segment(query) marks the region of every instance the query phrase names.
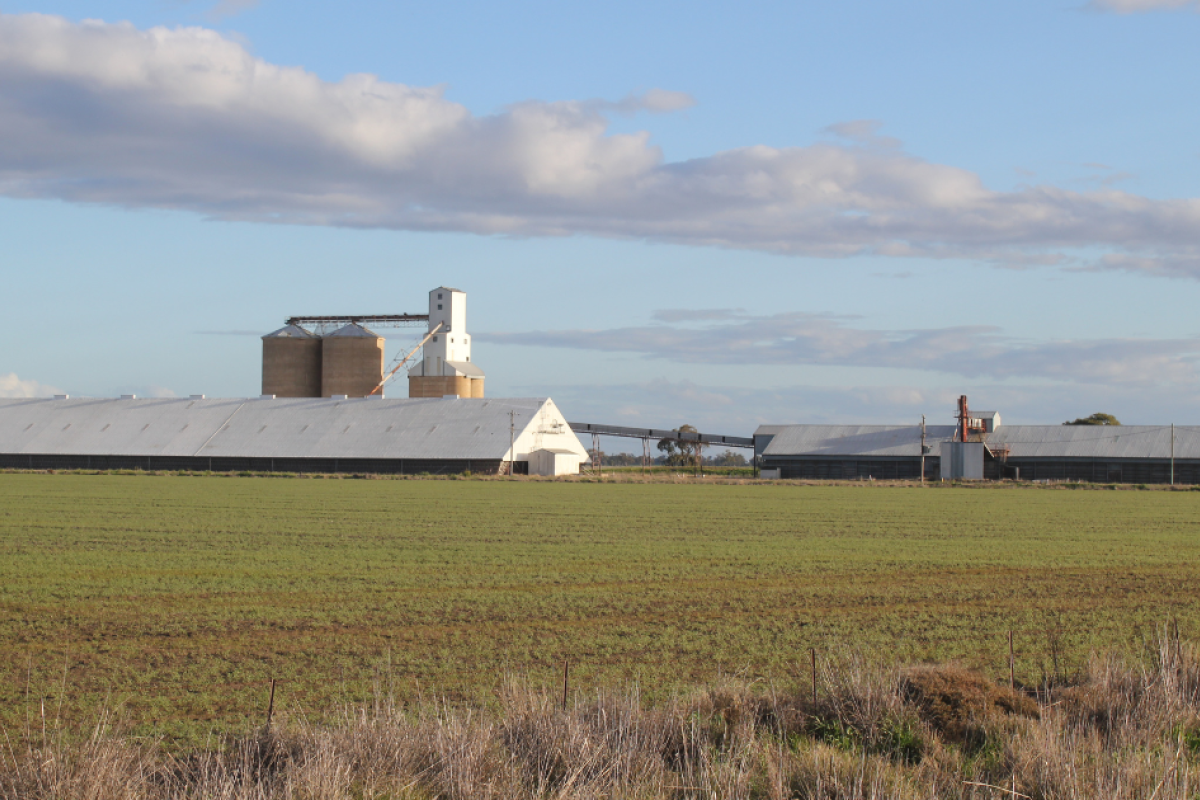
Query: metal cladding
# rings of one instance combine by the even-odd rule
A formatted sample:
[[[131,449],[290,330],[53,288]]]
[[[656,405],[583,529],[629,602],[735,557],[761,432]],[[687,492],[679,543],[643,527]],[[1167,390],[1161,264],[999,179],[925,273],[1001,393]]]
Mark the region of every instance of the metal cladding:
[[[349,323],[321,340],[322,359],[320,396],[327,397],[343,395],[349,397],[366,397],[382,382],[384,367],[384,339],[373,332],[356,323]]]
[[[308,331],[296,325],[288,325],[263,337],[262,394],[288,398],[317,397],[321,394],[322,382],[322,347],[321,340]]]
[[[587,453],[552,400],[545,398],[516,398],[499,400],[387,399],[372,398],[242,399],[0,399],[0,466],[23,467],[42,458],[62,458],[82,456],[122,456],[188,459],[206,458],[428,460],[528,460],[532,451],[545,448],[570,451],[582,462]],[[197,468],[197,464],[181,461],[173,468]]]

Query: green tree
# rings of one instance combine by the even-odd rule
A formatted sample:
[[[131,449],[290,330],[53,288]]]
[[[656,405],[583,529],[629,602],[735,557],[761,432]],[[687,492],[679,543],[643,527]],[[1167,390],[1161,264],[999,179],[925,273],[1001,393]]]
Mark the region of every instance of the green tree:
[[[666,464],[672,466],[684,466],[697,464],[702,457],[702,451],[708,445],[697,442],[681,442],[675,439],[664,438],[658,442],[657,449],[664,454]],[[698,433],[697,429],[693,425],[685,424],[674,430],[683,433]]]
[[[741,454],[728,449],[722,453],[709,459],[708,462],[715,466],[738,467],[743,467],[747,465],[746,458]]]
[[[1110,425],[1117,426],[1121,425],[1120,421],[1112,415],[1098,412],[1083,418],[1078,418],[1072,421],[1063,422],[1063,425]]]

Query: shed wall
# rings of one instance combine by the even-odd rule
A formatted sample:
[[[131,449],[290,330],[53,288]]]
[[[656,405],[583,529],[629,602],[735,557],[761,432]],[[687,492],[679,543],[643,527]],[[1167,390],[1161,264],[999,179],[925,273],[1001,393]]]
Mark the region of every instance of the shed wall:
[[[779,469],[781,479],[828,480],[857,480],[873,478],[879,480],[921,480],[920,457],[873,458],[859,457],[767,456],[762,459],[762,468],[767,469]],[[936,479],[939,471],[939,457],[928,455],[925,459],[926,479]]]
[[[435,474],[453,474],[467,472],[478,474],[498,474],[502,464],[501,460],[478,459],[370,459],[234,457],[102,455],[23,454],[0,454],[0,469],[61,470],[110,470],[173,471],[178,470],[232,472],[242,471],[314,473]],[[519,474],[527,472],[526,462],[518,462],[514,471]]]

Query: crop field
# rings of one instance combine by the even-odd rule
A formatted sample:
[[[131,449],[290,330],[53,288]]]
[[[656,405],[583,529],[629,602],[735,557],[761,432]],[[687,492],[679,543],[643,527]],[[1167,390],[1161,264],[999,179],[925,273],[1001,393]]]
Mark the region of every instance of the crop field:
[[[1018,680],[1034,683],[1053,670],[1069,671],[1094,647],[1138,650],[1170,619],[1191,637],[1200,631],[1200,492],[826,486],[691,481],[336,480],[241,477],[0,474],[0,729],[36,728],[44,719],[85,720],[103,705],[121,707],[138,730],[181,742],[262,722],[269,679],[278,678],[277,709],[313,715],[381,693],[487,702],[507,676],[552,686],[568,658],[577,689],[635,682],[648,697],[731,673],[788,682],[806,674],[810,648],[857,647],[905,662],[953,659],[996,675],[1007,674],[1008,631],[1014,631]]]

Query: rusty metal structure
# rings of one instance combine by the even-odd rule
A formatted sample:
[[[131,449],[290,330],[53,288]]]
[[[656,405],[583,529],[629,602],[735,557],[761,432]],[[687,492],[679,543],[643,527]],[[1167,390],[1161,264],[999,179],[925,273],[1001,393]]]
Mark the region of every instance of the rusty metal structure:
[[[955,441],[964,442],[985,442],[990,431],[982,418],[971,416],[968,406],[968,399],[966,395],[962,395],[958,398],[956,418],[958,422]]]

